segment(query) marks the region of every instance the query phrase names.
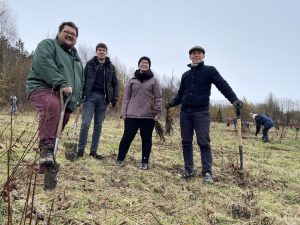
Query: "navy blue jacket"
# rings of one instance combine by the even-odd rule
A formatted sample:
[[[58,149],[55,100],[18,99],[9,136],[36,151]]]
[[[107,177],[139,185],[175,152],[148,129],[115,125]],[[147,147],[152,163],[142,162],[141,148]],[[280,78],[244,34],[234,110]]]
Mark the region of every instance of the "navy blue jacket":
[[[263,114],[259,114],[255,116],[256,128],[256,134],[258,134],[262,125],[265,126],[263,127],[269,129],[274,126],[274,123],[272,119],[267,115],[262,113]]]
[[[170,106],[175,106],[181,104],[181,110],[187,112],[191,112],[208,111],[209,107],[211,91],[211,85],[214,84],[221,93],[232,103],[238,99],[236,95],[228,83],[224,80],[215,67],[211,66],[204,65],[204,62],[203,62],[192,68],[191,64],[188,65],[191,69],[185,72],[182,76],[180,86],[176,97],[170,102]]]
[[[111,102],[116,102],[118,97],[118,82],[114,65],[110,61],[109,57],[106,57],[104,65],[104,86],[105,102],[107,105]],[[92,91],[96,77],[96,75],[99,64],[97,57],[96,56],[87,62],[87,63],[84,70],[85,82],[83,89],[83,98],[87,97]]]

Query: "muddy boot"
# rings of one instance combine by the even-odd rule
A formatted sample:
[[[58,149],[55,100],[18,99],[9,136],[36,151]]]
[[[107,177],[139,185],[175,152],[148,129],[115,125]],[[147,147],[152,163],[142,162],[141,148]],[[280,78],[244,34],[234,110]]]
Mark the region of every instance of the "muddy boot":
[[[44,177],[44,190],[51,190],[55,188],[57,184],[58,178],[57,173],[58,175],[59,169],[59,165],[57,164],[52,164],[54,165],[49,165],[45,166]]]
[[[53,147],[45,146],[44,146],[40,148],[40,158],[39,162],[40,166],[47,166],[52,165],[54,164],[53,151]]]

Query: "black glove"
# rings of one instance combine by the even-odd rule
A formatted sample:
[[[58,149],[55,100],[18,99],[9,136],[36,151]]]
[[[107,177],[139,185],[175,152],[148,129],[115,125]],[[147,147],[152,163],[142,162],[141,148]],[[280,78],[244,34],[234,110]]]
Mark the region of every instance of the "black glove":
[[[235,108],[237,109],[241,109],[243,105],[243,102],[241,100],[237,99],[232,103]]]
[[[115,107],[116,106],[116,102],[118,101],[114,100],[111,102],[112,107]]]
[[[259,135],[257,134],[259,133],[255,133],[255,136]]]

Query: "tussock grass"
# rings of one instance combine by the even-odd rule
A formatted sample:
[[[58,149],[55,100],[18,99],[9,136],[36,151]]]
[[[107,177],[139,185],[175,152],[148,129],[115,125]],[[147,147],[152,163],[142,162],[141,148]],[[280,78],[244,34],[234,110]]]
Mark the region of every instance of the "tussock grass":
[[[213,174],[215,181],[215,185],[206,185],[202,183],[201,175],[201,161],[198,147],[194,139],[194,155],[196,174],[195,178],[188,180],[181,179],[178,175],[183,164],[178,121],[174,120],[174,133],[162,143],[154,133],[153,138],[153,148],[150,158],[150,169],[146,171],[139,170],[141,158],[141,140],[138,134],[132,144],[126,159],[126,165],[121,168],[115,167],[115,162],[119,144],[123,131],[123,123],[120,119],[109,117],[104,122],[98,153],[103,154],[106,158],[100,161],[88,157],[92,128],[90,130],[89,140],[85,155],[82,159],[71,162],[65,159],[63,143],[69,140],[72,131],[73,123],[73,117],[64,131],[57,156],[60,164],[58,187],[52,191],[43,191],[43,176],[38,174],[34,206],[34,216],[38,215],[45,220],[48,216],[53,198],[54,198],[54,207],[51,218],[51,224],[165,224],[216,224],[220,225],[231,224],[293,225],[300,224],[300,151],[299,140],[295,140],[293,131],[289,130],[286,138],[280,143],[274,131],[270,133],[271,143],[262,143],[259,137],[254,137],[254,130],[243,134],[244,162],[244,173],[242,177],[238,171],[238,148],[236,132],[232,127],[228,127],[224,124],[212,123],[211,128],[211,143],[213,151]],[[12,149],[12,167],[15,165],[34,134],[37,126],[35,114],[23,114],[13,121],[13,141],[23,134],[19,140]],[[21,166],[16,179],[12,200],[14,224],[18,224],[24,205],[30,172],[27,167],[34,162],[36,143]],[[6,152],[10,133],[8,128],[1,136],[1,144],[0,155]],[[0,223],[4,224],[6,220],[6,204],[2,198],[0,204]],[[9,121],[9,116],[0,114],[0,127],[4,128]],[[6,155],[0,158],[0,171],[6,171]],[[0,176],[0,185],[4,183],[7,177],[3,172]],[[80,124],[76,133],[79,134]]]

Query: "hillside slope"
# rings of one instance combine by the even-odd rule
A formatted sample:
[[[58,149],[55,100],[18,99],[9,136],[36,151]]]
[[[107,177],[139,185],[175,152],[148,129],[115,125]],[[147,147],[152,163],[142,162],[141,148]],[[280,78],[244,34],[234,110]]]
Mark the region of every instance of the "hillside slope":
[[[243,178],[238,172],[238,149],[236,133],[232,127],[228,127],[224,124],[212,123],[211,130],[211,136],[214,161],[213,165],[214,185],[204,185],[200,176],[201,168],[199,149],[194,140],[194,156],[197,176],[189,180],[182,179],[178,175],[183,164],[178,122],[175,126],[175,133],[162,144],[154,134],[150,168],[147,172],[139,169],[141,154],[140,136],[136,137],[128,153],[125,167],[119,169],[115,165],[116,156],[124,125],[120,119],[109,118],[105,120],[101,138],[99,153],[106,156],[104,160],[98,161],[88,157],[88,146],[84,158],[73,162],[67,161],[64,157],[64,149],[63,142],[67,141],[73,125],[73,117],[71,120],[66,128],[59,148],[58,159],[60,164],[59,181],[56,189],[52,191],[43,191],[43,175],[37,175],[36,186],[34,197],[33,220],[43,225],[50,218],[50,224],[83,224],[87,225],[98,224],[192,224],[260,224],[265,225],[278,224],[287,225],[300,224],[300,140],[295,140],[295,131],[287,130],[286,136],[280,144],[274,129],[270,131],[271,143],[262,143],[259,137],[254,136],[254,130],[243,133],[244,161],[244,174]],[[30,208],[32,196],[26,201],[31,174],[33,183],[34,177],[30,165],[34,163],[36,145],[33,137],[36,130],[36,117],[32,115],[21,115],[13,121],[13,140],[20,139],[13,145],[11,170],[17,163],[25,149],[31,149],[17,170],[17,176],[13,181],[11,196],[13,211],[13,224],[18,224],[24,210],[25,201],[29,203],[26,222],[30,222]],[[0,165],[0,171],[7,171],[7,158],[5,152],[9,145],[10,127],[1,134]],[[4,196],[0,201],[0,224],[5,224],[7,220],[7,205]],[[0,115],[0,123],[2,130],[6,127],[10,118],[4,115]],[[6,173],[1,173],[0,180],[1,188],[6,180]]]

